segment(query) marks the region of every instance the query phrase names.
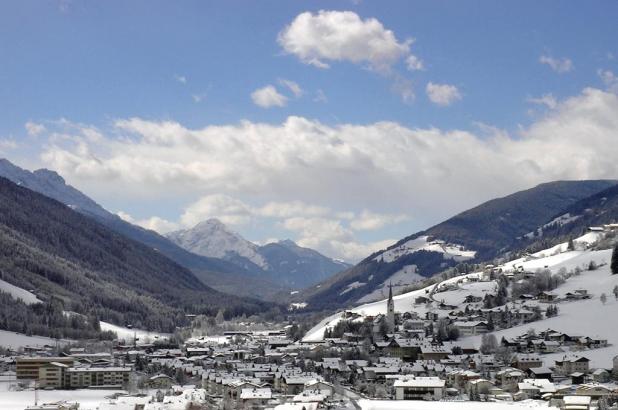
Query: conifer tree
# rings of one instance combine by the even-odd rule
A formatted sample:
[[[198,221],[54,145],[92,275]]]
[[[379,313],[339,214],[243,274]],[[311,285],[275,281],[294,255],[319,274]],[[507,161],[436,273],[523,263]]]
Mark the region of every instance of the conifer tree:
[[[611,264],[611,268],[612,274],[618,274],[618,243],[614,248],[612,255]]]

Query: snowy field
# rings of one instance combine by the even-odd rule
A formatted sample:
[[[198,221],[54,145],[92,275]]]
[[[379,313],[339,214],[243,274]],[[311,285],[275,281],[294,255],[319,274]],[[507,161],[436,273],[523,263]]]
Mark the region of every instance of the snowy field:
[[[0,280],[0,291],[6,292],[6,293],[10,294],[13,298],[22,300],[25,304],[33,304],[41,302],[34,294],[26,290],[13,285],[5,281]]]
[[[374,400],[360,400],[358,403],[363,410],[516,410],[531,409],[548,408],[547,402],[529,400],[518,402],[440,402],[418,401],[396,401]]]
[[[108,401],[104,398],[115,393],[127,393],[119,390],[96,390],[84,389],[82,390],[38,390],[39,404],[61,401],[75,401],[80,403],[80,410],[96,410],[100,403]],[[30,390],[22,391],[0,391],[0,409],[5,410],[23,410],[28,406],[34,404],[34,391]]]
[[[170,335],[165,333],[152,332],[144,330],[136,329],[131,329],[111,324],[111,323],[101,321],[100,324],[101,330],[106,331],[112,331],[116,333],[119,340],[123,340],[126,342],[132,342],[135,336],[137,337],[139,342],[146,343],[169,338]]]
[[[54,346],[58,343],[61,344],[66,344],[72,341],[62,339],[58,340],[40,336],[28,336],[23,334],[1,330],[0,331],[0,346],[15,349],[25,346],[40,347],[47,345]]]

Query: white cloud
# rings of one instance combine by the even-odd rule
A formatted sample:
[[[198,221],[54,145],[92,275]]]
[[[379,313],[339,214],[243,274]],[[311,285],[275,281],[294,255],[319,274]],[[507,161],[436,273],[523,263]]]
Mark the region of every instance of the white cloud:
[[[321,206],[307,204],[300,201],[291,201],[289,202],[270,202],[261,207],[255,208],[253,212],[258,215],[265,217],[269,217],[288,218],[294,216],[320,216],[329,214],[331,212],[328,208]]]
[[[542,64],[548,65],[552,70],[558,73],[565,73],[571,71],[573,68],[573,64],[571,60],[567,58],[555,58],[551,56],[547,55],[541,55],[539,58],[539,62]]]
[[[299,85],[299,84],[293,81],[284,79],[279,79],[278,81],[280,85],[281,85],[289,89],[296,98],[298,98],[302,96],[304,92],[302,88]]]
[[[462,100],[462,96],[456,86],[447,84],[438,84],[430,82],[426,85],[426,92],[429,99],[434,103],[440,106],[448,106],[458,100]]]
[[[597,72],[599,76],[607,87],[608,90],[615,93],[618,93],[618,77],[612,71],[599,69]]]
[[[185,84],[187,84],[187,78],[184,76],[176,74],[175,73],[173,77],[175,81],[184,85]]]
[[[203,101],[206,98],[207,94],[203,93],[205,94],[192,94],[192,98],[195,103],[199,103]]]
[[[175,223],[156,216],[146,219],[137,220],[127,213],[122,211],[117,212],[117,214],[120,218],[128,222],[142,227],[146,229],[152,230],[162,234],[168,233],[179,229],[179,225]]]
[[[315,14],[308,12],[301,13],[286,27],[278,34],[278,42],[287,53],[297,56],[302,62],[322,68],[328,68],[331,61],[337,62],[346,61],[354,63],[365,63],[372,69],[379,71],[388,71],[393,64],[410,53],[411,40],[399,42],[391,30],[386,29],[381,22],[374,18],[362,19],[356,13],[349,11],[326,11],[322,10]]]
[[[250,221],[252,212],[246,204],[239,200],[223,194],[206,195],[196,202],[187,207],[181,217],[181,222],[184,227],[192,227],[205,220],[212,218],[216,218],[225,224],[234,226],[246,224]]]
[[[37,136],[45,132],[46,130],[45,126],[41,124],[30,121],[29,121],[25,123],[25,128],[27,132],[30,136]]]
[[[17,149],[18,145],[16,141],[12,139],[1,139],[0,137],[0,153],[5,153],[12,150]]]
[[[416,56],[414,55],[409,55],[406,59],[406,65],[409,71],[420,71],[425,69],[424,64],[422,60]]]
[[[271,85],[268,85],[264,87],[256,90],[251,94],[252,101],[257,105],[263,108],[269,108],[275,106],[282,107],[286,105],[288,99],[283,95],[279,93],[275,87]]]
[[[361,214],[356,219],[352,220],[350,224],[351,228],[358,231],[369,230],[375,230],[380,229],[387,225],[399,223],[409,219],[406,215],[400,214],[396,215],[375,213],[368,210],[363,210]]]
[[[41,146],[44,165],[60,172],[73,184],[94,196],[112,193],[126,201],[183,198],[186,204],[198,197],[220,194],[233,198],[220,206],[211,205],[212,197],[202,206],[188,207],[184,222],[197,222],[209,216],[226,217],[234,223],[253,218],[322,218],[337,221],[349,236],[343,240],[334,228],[335,239],[322,239],[321,251],[346,248],[340,243],[366,244],[380,238],[380,231],[355,231],[350,224],[366,209],[385,215],[423,215],[423,220],[409,220],[410,229],[419,229],[489,199],[552,180],[614,178],[618,175],[618,145],[614,142],[618,131],[618,94],[586,87],[579,95],[557,101],[556,106],[514,135],[487,125],[481,132],[407,127],[394,122],[328,125],[301,117],[290,117],[280,124],[245,122],[191,129],[173,121],[151,121],[135,118],[115,121],[113,129],[98,131],[101,136],[96,142],[82,134],[79,128],[65,129],[66,125],[55,123]],[[330,213],[307,212],[313,206],[329,209]],[[234,212],[234,198],[241,198],[247,204],[237,206]],[[294,212],[284,210],[293,208],[295,201],[302,203]],[[71,138],[59,138],[67,132]],[[265,207],[271,201],[279,205]],[[294,232],[300,232],[298,221]],[[336,258],[344,254],[330,253]]]
[[[548,94],[544,94],[540,97],[536,98],[529,98],[527,101],[531,103],[539,105],[543,105],[550,109],[553,109],[557,107],[558,103],[558,102],[554,96],[550,93]]]

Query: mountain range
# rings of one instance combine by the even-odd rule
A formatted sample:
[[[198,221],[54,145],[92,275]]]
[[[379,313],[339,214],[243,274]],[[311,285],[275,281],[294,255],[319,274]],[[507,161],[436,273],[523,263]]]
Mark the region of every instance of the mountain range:
[[[291,302],[306,303],[310,309],[333,309],[357,303],[383,299],[387,285],[393,283],[395,290],[401,291],[413,283],[459,264],[487,261],[509,252],[520,251],[535,245],[540,238],[530,233],[566,214],[581,216],[577,220],[553,230],[552,236],[579,233],[590,223],[609,222],[618,218],[618,201],[616,180],[592,180],[587,181],[558,181],[544,184],[481,204],[432,227],[404,238],[385,250],[374,253],[355,266],[339,273],[321,283],[292,296]],[[551,229],[546,229],[544,241],[548,241]]]
[[[202,222],[190,229],[173,232],[166,235],[168,239],[192,253],[208,257],[219,258],[230,262],[248,271],[257,272],[270,280],[281,283],[293,289],[301,289],[324,280],[337,272],[347,269],[350,265],[327,257],[316,251],[299,246],[289,239],[260,246],[245,239],[237,233],[233,232],[217,219],[210,219]]]
[[[214,315],[222,308],[231,316],[245,314],[249,315],[272,308],[275,304],[221,293],[205,285],[190,271],[149,247],[128,238],[52,199],[0,177],[0,279],[23,289],[31,289],[46,306],[42,308],[33,307],[30,313],[44,315],[46,311],[61,306],[56,312],[62,316],[64,312],[71,312],[120,325],[130,324],[137,327],[170,332],[187,321],[186,314],[203,314]],[[10,321],[14,306],[4,299],[2,308],[4,319]]]
[[[266,300],[271,299],[281,292],[304,287],[316,283],[350,266],[331,259],[311,250],[299,247],[289,241],[259,247],[230,232],[223,224],[208,221],[193,229],[176,233],[170,238],[177,238],[184,235],[200,245],[195,247],[177,243],[155,232],[132,224],[105,209],[89,197],[66,183],[62,176],[51,170],[41,169],[32,172],[21,168],[4,159],[0,159],[0,176],[8,179],[20,186],[42,194],[63,203],[73,210],[95,220],[110,229],[128,238],[141,243],[159,252],[180,265],[190,270],[205,284],[219,291],[237,295],[254,297]],[[259,252],[252,256],[251,249],[258,249]]]

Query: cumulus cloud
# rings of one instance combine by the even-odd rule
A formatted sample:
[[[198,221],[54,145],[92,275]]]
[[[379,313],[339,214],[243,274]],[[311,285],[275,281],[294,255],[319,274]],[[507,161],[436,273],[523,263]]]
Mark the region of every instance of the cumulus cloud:
[[[426,86],[426,93],[430,101],[440,106],[448,106],[458,100],[462,100],[462,96],[456,86],[447,84],[438,84],[430,82]]]
[[[366,63],[369,68],[380,71],[386,71],[396,62],[410,53],[411,40],[398,41],[393,32],[385,28],[380,21],[374,18],[363,19],[356,13],[349,11],[326,11],[322,10],[315,14],[308,12],[301,13],[287,26],[278,34],[278,42],[285,51],[299,58],[302,62],[322,68],[329,68],[329,62],[336,62],[347,61],[353,63]]]
[[[570,179],[613,178],[618,174],[618,145],[615,140],[618,129],[618,94],[588,87],[579,94],[556,102],[556,106],[513,135],[504,131],[475,133],[470,131],[407,127],[394,122],[328,125],[301,117],[289,117],[280,124],[245,122],[192,129],[173,121],[152,121],[136,118],[117,120],[110,129],[97,130],[101,138],[92,141],[75,128],[70,129],[70,138],[55,138],[66,132],[65,125],[55,124],[41,148],[45,165],[58,171],[76,186],[85,187],[94,195],[107,187],[117,195],[130,199],[206,196],[207,200],[185,211],[180,221],[189,224],[211,216],[226,217],[227,222],[240,223],[256,217],[287,219],[299,217],[335,220],[340,225],[322,222],[336,239],[321,241],[321,251],[351,249],[371,242],[376,236],[364,238],[364,230],[355,230],[350,221],[358,220],[364,209],[383,215],[410,215],[410,229],[419,229],[488,199],[551,180]],[[285,224],[308,243],[312,238],[303,236],[302,221],[296,220]],[[356,222],[356,228],[372,224]],[[211,195],[227,195],[224,200]],[[234,203],[240,197],[244,204]],[[336,258],[344,254],[330,253]]]
[[[555,58],[551,56],[547,55],[541,55],[539,58],[539,63],[547,65],[554,71],[561,74],[571,71],[573,68],[573,64],[571,60],[567,58]]]
[[[544,94],[540,97],[534,98],[530,98],[529,97],[528,102],[539,105],[543,105],[550,109],[553,109],[557,107],[558,103],[556,98],[550,93],[548,94]]]
[[[120,218],[128,222],[142,227],[146,229],[152,230],[162,234],[168,233],[179,229],[179,225],[177,223],[169,221],[165,219],[155,216],[145,219],[135,219],[129,214],[120,210],[117,214]]]
[[[276,106],[281,107],[286,106],[288,98],[278,92],[276,88],[272,85],[267,85],[252,92],[251,96],[253,103],[263,108],[268,108]]]
[[[187,207],[181,217],[181,222],[184,227],[192,227],[205,220],[212,218],[216,218],[225,224],[235,226],[242,225],[248,223],[251,218],[252,211],[246,204],[239,200],[223,194],[215,194],[205,196]]]

